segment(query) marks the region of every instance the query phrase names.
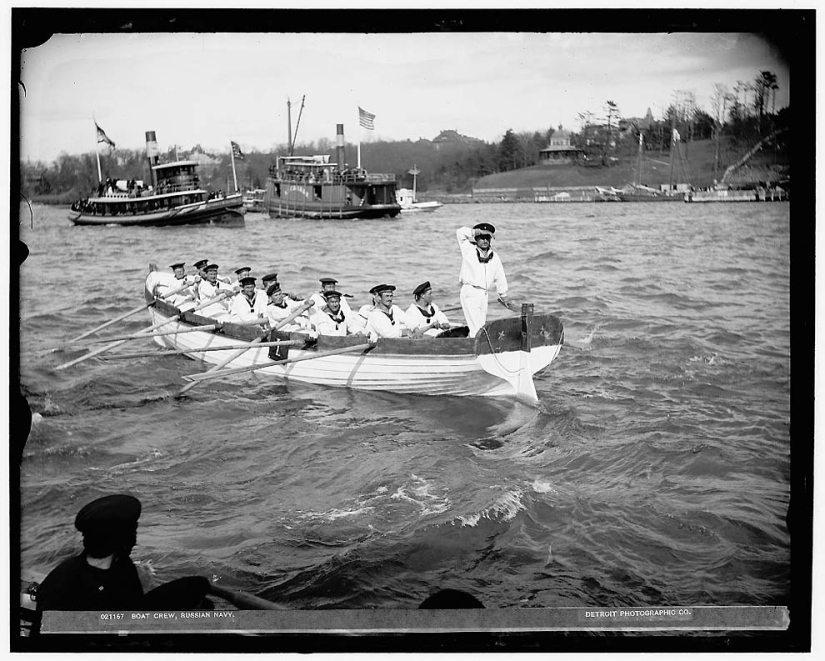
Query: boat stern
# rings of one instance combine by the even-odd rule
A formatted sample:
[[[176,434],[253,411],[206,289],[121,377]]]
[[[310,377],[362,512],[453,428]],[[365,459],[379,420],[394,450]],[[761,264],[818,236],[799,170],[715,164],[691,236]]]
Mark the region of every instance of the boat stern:
[[[550,364],[557,354],[563,341],[563,327],[559,318],[549,315],[534,315],[534,304],[523,304],[519,316],[496,320],[486,324],[477,332],[475,349],[477,361],[484,371],[501,379],[514,396],[534,404],[539,402],[532,375]]]

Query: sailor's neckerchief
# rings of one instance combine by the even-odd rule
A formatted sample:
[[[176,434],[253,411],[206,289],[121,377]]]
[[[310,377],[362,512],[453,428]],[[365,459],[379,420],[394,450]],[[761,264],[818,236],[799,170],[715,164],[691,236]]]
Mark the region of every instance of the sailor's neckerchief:
[[[430,311],[423,308],[416,302],[415,304],[418,309],[428,322],[435,313],[435,309],[433,307],[431,303],[429,307]]]
[[[487,257],[482,256],[478,246],[476,246],[476,253],[479,263],[483,263],[485,264],[489,262],[493,257],[493,252],[492,248],[489,249],[489,253]]]
[[[384,315],[388,317],[391,322],[392,325],[396,324],[393,318],[392,306],[390,307],[390,311],[388,312],[384,311],[381,307],[377,306],[376,306],[375,310],[376,309],[383,313]]]
[[[343,308],[339,308],[339,312],[336,314],[332,313],[328,306],[324,306],[322,310],[332,320],[337,324],[341,323],[345,320],[345,316]]]

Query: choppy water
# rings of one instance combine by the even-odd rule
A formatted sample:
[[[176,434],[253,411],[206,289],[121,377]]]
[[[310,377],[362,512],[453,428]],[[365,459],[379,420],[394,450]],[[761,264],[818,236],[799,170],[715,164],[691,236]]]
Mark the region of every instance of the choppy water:
[[[153,564],[161,580],[197,573],[297,608],[411,608],[439,587],[471,591],[489,607],[784,604],[788,597],[790,545],[785,519],[789,498],[790,448],[789,204],[722,205],[634,204],[453,205],[431,214],[387,221],[322,222],[273,220],[250,214],[244,229],[72,227],[59,207],[21,207],[20,235],[32,252],[21,268],[21,383],[35,416],[20,468],[21,562],[24,572],[44,574],[80,546],[71,522],[80,506],[104,493],[129,492],[145,504],[134,559]],[[568,342],[553,365],[537,377],[540,410],[503,400],[403,396],[277,383],[249,374],[195,388],[182,401],[171,397],[200,365],[178,357],[86,362],[57,373],[53,368],[80,353],[50,353],[47,348],[140,304],[147,265],[210,258],[226,272],[249,264],[257,275],[276,270],[287,291],[312,292],[321,276],[334,275],[360,305],[372,284],[391,281],[405,300],[417,283],[430,279],[441,307],[458,306],[456,226],[492,221],[513,296],[562,317]],[[116,325],[117,333],[145,328],[148,318],[140,315]]]

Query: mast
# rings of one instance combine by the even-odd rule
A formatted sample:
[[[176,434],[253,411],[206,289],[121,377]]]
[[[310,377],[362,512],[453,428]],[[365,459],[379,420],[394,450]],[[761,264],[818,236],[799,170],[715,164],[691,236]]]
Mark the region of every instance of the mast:
[[[292,155],[294,150],[294,143],[297,139],[297,135],[300,124],[305,98],[305,94],[302,98],[301,106],[299,110],[299,115],[297,120],[295,129],[295,133],[292,139],[292,143],[290,146],[290,155]]]
[[[291,156],[293,155],[292,148],[292,138],[291,115],[291,102],[288,98],[287,103],[288,127],[288,155]]]
[[[156,135],[154,131],[145,131],[146,145],[146,151],[149,167],[150,178],[154,189],[157,189],[157,174],[153,167],[153,166],[158,164],[159,151],[156,138]]]
[[[407,172],[413,175],[413,192],[412,199],[413,203],[416,202],[417,198],[416,192],[417,188],[417,175],[421,172],[414,163],[414,167]]]
[[[641,187],[642,179],[642,170],[643,148],[643,133],[640,129],[639,136],[639,144],[638,167],[638,180],[637,184]]]
[[[673,192],[673,181],[674,159],[674,151],[678,134],[675,127],[676,117],[675,108],[674,108],[672,117],[671,132],[670,157],[669,193]]]

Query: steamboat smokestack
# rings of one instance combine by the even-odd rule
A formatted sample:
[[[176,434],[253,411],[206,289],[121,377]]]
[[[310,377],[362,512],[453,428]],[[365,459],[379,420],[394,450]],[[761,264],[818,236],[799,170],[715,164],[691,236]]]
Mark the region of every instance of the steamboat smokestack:
[[[157,186],[155,171],[152,169],[153,165],[157,165],[159,161],[159,151],[156,139],[156,135],[154,131],[145,131],[146,143],[146,152],[149,165],[149,172],[153,187]]]
[[[337,124],[336,147],[336,155],[339,172],[343,172],[345,165],[345,154],[344,131],[343,124]]]

